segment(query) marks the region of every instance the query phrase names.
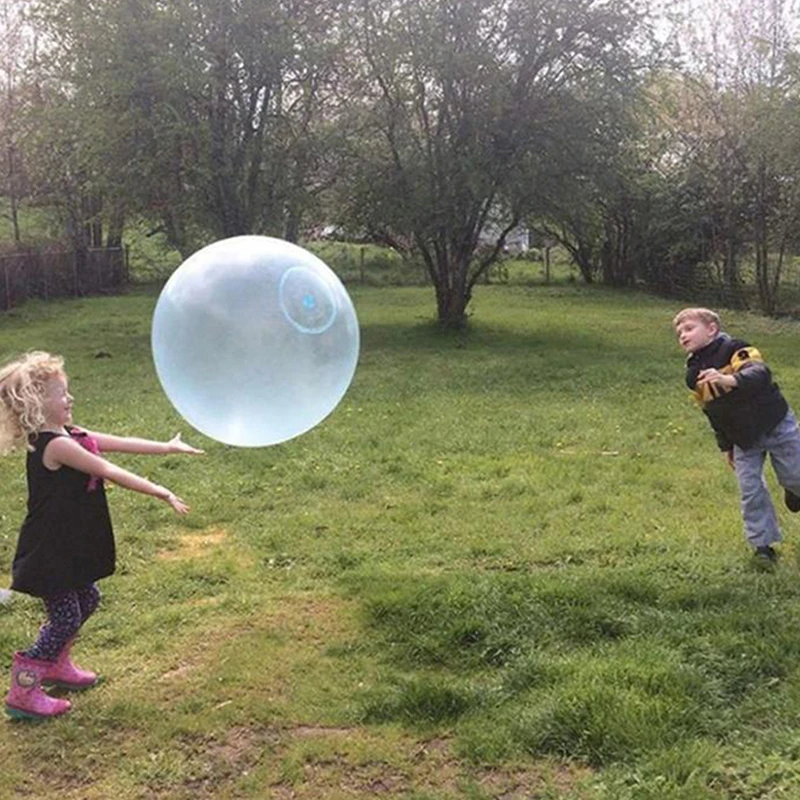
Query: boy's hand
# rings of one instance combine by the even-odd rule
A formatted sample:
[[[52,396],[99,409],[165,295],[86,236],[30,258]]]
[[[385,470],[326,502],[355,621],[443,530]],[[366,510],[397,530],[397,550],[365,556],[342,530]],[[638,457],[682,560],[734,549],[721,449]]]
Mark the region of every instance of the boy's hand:
[[[204,454],[204,451],[196,448],[182,441],[180,433],[179,433],[168,442],[171,453],[196,454]]]
[[[738,385],[735,375],[727,375],[720,372],[714,368],[710,368],[698,372],[697,384],[715,384],[730,388],[734,388]]]

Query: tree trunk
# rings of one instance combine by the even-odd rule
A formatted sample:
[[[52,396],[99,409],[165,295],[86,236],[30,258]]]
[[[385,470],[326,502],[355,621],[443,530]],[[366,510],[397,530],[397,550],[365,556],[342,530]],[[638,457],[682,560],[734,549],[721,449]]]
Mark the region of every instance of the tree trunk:
[[[447,288],[441,291],[437,286],[437,292],[438,322],[442,328],[453,330],[463,329],[466,325],[467,319],[466,309],[469,301],[464,295]]]
[[[187,232],[182,220],[179,215],[171,213],[167,208],[162,215],[164,229],[168,243],[178,251],[184,260],[191,254]]]
[[[297,243],[299,236],[300,229],[301,215],[299,211],[293,207],[289,207],[286,213],[284,223],[284,240],[294,243]]]
[[[613,246],[610,237],[612,234],[608,225],[606,225],[606,237],[603,242],[600,259],[602,269],[603,283],[608,286],[614,286]]]
[[[758,167],[754,232],[754,240],[756,275],[760,307],[763,313],[767,315],[773,315],[775,308],[775,298],[772,289],[769,274],[769,249],[767,215],[765,204],[766,189],[765,168],[763,162]]]
[[[10,209],[10,219],[12,225],[14,240],[18,245],[21,241],[21,234],[19,224],[19,199],[17,195],[17,187],[15,163],[16,162],[13,145],[9,145],[7,153],[8,159],[8,178]]]
[[[111,248],[117,248],[122,246],[122,237],[124,229],[124,211],[116,210],[112,215],[109,221],[106,237],[106,247]]]
[[[14,241],[17,244],[21,243],[21,233],[19,225],[19,220],[18,201],[13,187],[10,196],[10,216],[12,225]]]
[[[723,273],[723,290],[728,294],[728,303],[734,307],[740,307],[744,305],[742,294],[742,285],[739,273],[737,236],[733,210],[729,207],[726,211],[724,224],[723,261],[722,269]]]
[[[471,293],[467,286],[467,271],[468,265],[463,263],[453,264],[444,263],[440,265],[434,281],[437,303],[438,321],[441,327],[454,330],[464,328],[467,321],[466,310],[471,299]]]
[[[81,205],[82,223],[84,227],[85,235],[85,241],[88,247],[95,248],[99,248],[103,246],[102,237],[102,199],[95,193],[82,194],[81,201]]]

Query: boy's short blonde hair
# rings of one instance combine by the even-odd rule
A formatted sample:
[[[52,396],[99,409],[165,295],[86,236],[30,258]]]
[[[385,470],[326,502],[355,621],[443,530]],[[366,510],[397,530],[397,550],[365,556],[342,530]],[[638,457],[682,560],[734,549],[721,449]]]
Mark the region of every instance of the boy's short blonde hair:
[[[30,351],[0,368],[0,453],[5,453],[17,446],[24,444],[29,447],[28,438],[39,431],[45,422],[43,404],[43,399],[46,382],[51,378],[64,375],[64,361],[62,357],[39,351]]]
[[[715,312],[707,308],[696,307],[681,309],[673,320],[673,327],[677,327],[682,322],[688,319],[698,320],[706,324],[715,324],[719,329],[721,326],[720,316]]]

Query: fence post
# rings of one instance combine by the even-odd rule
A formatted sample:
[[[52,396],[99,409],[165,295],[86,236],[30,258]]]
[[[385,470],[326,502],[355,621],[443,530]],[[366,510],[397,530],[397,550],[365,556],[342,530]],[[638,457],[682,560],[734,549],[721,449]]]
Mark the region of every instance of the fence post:
[[[73,249],[72,253],[73,257],[72,261],[73,263],[74,296],[77,297],[79,296],[79,289],[78,266],[78,258],[77,249]]]
[[[543,248],[544,250],[545,279],[545,282],[548,286],[550,283],[551,272],[550,249],[552,248],[548,245]]]
[[[5,287],[6,297],[6,311],[11,311],[11,294],[8,290],[8,269],[6,266],[6,258],[0,259],[3,264],[3,286]]]
[[[37,262],[42,275],[43,283],[43,298],[46,302],[49,298],[48,270],[43,261],[41,253],[37,253]]]
[[[3,258],[2,260],[4,277],[4,284],[6,299],[6,311],[10,311],[12,306],[11,305],[10,282],[9,281],[7,265],[7,259]]]

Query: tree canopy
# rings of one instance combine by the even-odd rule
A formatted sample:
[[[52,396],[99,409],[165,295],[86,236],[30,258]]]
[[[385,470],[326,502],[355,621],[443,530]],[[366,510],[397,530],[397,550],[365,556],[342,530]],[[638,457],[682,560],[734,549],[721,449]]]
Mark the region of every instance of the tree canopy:
[[[759,307],[773,313],[780,281],[798,245],[800,130],[798,123],[798,52],[789,0],[718,0],[698,11],[681,10],[670,27],[642,0],[13,0],[0,0],[0,31],[4,45],[0,69],[0,190],[13,221],[24,202],[57,206],[76,246],[118,243],[131,220],[145,219],[185,256],[209,240],[246,233],[269,234],[296,240],[312,227],[335,223],[423,263],[435,293],[438,319],[446,326],[463,325],[476,283],[502,252],[508,233],[521,224],[563,244],[587,280],[623,286],[643,282],[667,293],[692,291],[711,276],[739,303],[745,267],[753,269]]]

